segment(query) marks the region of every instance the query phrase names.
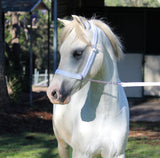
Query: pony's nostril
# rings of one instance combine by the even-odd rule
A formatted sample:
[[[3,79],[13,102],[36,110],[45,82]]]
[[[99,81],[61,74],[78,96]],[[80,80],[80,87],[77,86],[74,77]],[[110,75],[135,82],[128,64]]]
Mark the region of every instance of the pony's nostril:
[[[56,99],[58,98],[58,96],[56,91],[55,89],[52,93],[53,98]]]

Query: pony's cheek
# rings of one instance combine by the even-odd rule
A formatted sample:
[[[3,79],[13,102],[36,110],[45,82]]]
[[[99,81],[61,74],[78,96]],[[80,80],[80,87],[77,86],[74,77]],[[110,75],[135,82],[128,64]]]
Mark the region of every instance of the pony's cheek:
[[[98,73],[101,69],[102,68],[103,60],[103,55],[99,55],[97,54],[95,58],[95,60],[92,66],[91,67],[91,68],[88,74],[89,78],[94,78]]]

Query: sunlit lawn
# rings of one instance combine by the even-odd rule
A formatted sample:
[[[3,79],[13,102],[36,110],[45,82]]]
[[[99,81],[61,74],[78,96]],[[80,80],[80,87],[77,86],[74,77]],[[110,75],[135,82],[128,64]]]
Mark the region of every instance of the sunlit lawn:
[[[57,143],[55,138],[52,134],[36,133],[20,133],[22,134],[14,135],[1,135],[0,138],[0,158],[59,158],[57,148]],[[134,137],[130,137],[126,151],[126,158],[159,158],[160,156],[160,138],[155,140],[150,140],[147,136],[144,136],[136,138]]]
[[[129,140],[126,152],[126,158],[159,158],[160,156],[160,138],[156,140],[149,140],[149,138],[145,137],[141,137],[143,138],[129,138]]]

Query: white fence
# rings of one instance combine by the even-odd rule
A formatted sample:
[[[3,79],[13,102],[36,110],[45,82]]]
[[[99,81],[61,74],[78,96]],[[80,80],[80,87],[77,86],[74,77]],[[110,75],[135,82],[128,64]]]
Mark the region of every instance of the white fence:
[[[40,74],[38,70],[36,69],[34,69],[33,82],[31,83],[35,86],[48,86],[48,72],[46,69],[45,72]],[[49,74],[49,81],[50,79],[49,84],[53,78],[53,74]]]

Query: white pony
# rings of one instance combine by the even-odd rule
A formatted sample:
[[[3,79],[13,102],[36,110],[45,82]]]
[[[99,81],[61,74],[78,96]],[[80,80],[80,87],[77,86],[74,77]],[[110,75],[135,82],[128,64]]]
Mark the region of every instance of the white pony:
[[[51,102],[54,103],[53,116],[53,126],[56,137],[58,141],[58,148],[61,158],[70,158],[70,146],[73,149],[72,158],[93,158],[100,155],[104,158],[125,158],[125,150],[128,139],[129,121],[128,103],[122,86],[115,83],[120,82],[117,70],[117,60],[122,54],[121,45],[118,39],[111,30],[108,25],[104,24],[102,21],[94,19],[88,20],[83,17],[73,15],[73,20],[60,20],[63,24],[65,26],[62,33],[60,51],[61,58],[59,66],[47,91],[47,94]],[[92,82],[88,79],[108,81],[114,84],[103,84]]]

